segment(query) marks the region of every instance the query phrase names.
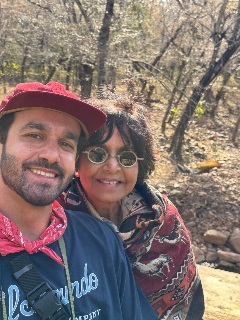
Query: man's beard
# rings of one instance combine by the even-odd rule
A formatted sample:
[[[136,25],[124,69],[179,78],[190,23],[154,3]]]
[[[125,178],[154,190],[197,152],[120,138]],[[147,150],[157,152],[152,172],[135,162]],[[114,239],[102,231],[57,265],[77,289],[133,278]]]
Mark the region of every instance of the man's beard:
[[[4,144],[2,149],[1,164],[1,173],[4,183],[24,200],[28,203],[33,206],[45,206],[51,204],[61,193],[67,187],[73,177],[73,173],[71,176],[65,177],[65,172],[57,163],[49,164],[47,160],[41,159],[29,162],[24,162],[21,166],[17,159],[14,155],[7,154],[5,145]],[[28,181],[27,176],[27,172],[32,166],[43,168],[51,169],[58,173],[58,177],[56,179],[60,182],[54,186],[50,183],[41,183]]]

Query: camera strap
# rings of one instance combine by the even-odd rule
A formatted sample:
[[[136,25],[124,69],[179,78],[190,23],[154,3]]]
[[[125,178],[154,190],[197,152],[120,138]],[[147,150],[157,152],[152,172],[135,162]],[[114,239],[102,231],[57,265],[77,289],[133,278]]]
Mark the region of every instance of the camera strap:
[[[34,309],[41,320],[65,320],[69,319],[62,304],[58,299],[53,290],[41,277],[29,257],[28,253],[25,250],[20,252],[6,255],[2,257],[4,261],[12,273],[14,277],[20,284],[26,295],[27,300],[33,309]],[[71,285],[65,245],[62,236],[59,240],[59,244],[65,266],[65,270],[67,281],[68,289],[71,290]],[[5,320],[6,314],[6,309],[4,301],[4,296],[2,290],[0,290],[0,299],[1,303],[0,314],[3,314],[3,319]],[[71,291],[69,291],[70,303],[72,311],[72,319],[75,319],[75,314],[73,300]],[[0,280],[0,286],[1,284],[1,278]]]

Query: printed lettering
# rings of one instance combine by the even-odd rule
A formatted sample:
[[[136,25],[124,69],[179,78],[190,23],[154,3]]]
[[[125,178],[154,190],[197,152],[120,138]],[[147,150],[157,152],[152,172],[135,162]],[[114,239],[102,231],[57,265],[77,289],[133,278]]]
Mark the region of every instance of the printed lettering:
[[[97,310],[92,312],[89,314],[81,316],[78,318],[75,319],[77,320],[91,320],[97,318],[100,314],[101,309],[97,309]]]
[[[30,306],[27,300],[24,300],[20,305],[20,312],[25,316],[29,316],[33,315],[34,311]]]
[[[84,295],[88,293],[89,292],[88,289],[88,284],[87,269],[87,264],[85,264],[84,269],[84,276],[81,280],[81,295]]]
[[[56,294],[59,300],[63,305],[67,305],[69,302],[69,294],[67,286],[63,287],[65,288],[61,288],[53,291],[56,293]]]
[[[93,273],[92,272],[89,276],[90,282],[90,288],[91,290],[95,290],[98,286],[98,280],[97,276]]]
[[[9,300],[9,320],[17,320],[19,316],[13,317],[13,315],[16,309],[19,302],[19,290],[17,286],[15,285],[11,285],[8,290]]]
[[[87,262],[84,267],[84,275],[81,281],[75,281],[72,285],[72,290],[73,292],[75,287],[76,290],[75,294],[77,298],[79,298],[84,295],[85,295],[91,291],[96,289],[98,286],[98,280],[97,276],[93,273],[91,273],[88,277]],[[74,291],[73,293],[74,296]]]
[[[22,300],[20,296],[20,292],[17,285],[11,285],[8,289],[8,314],[9,312],[8,320],[18,320],[21,315],[27,317],[32,316],[34,312],[30,305],[26,299]],[[73,297],[80,298],[85,295],[98,288],[98,278],[95,273],[88,274],[88,267],[87,262],[84,267],[83,277],[77,281],[73,282],[71,285],[72,293]],[[55,293],[63,305],[69,304],[69,295],[68,288],[66,285],[65,287],[54,290]],[[101,308],[90,313],[76,318],[76,320],[91,320],[96,318],[100,315]]]

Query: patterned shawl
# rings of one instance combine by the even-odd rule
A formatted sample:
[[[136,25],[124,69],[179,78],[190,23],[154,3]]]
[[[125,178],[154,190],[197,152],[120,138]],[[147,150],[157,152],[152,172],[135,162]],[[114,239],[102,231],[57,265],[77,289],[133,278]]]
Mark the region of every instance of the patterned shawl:
[[[123,243],[131,263],[135,279],[147,297],[152,306],[160,316],[159,319],[188,320],[202,319],[202,315],[204,309],[202,292],[195,294],[200,284],[200,280],[197,272],[195,260],[188,233],[185,227],[182,219],[176,208],[166,196],[162,194],[157,190],[145,183],[142,185],[136,185],[134,190],[123,199],[121,205],[123,216],[123,220],[119,228],[110,221],[101,218],[92,205],[87,199],[81,186],[79,180],[73,180],[71,187],[59,200],[66,209],[88,212],[98,218],[103,220],[111,226],[119,235],[123,239]],[[187,315],[191,304],[200,304],[198,310],[194,310],[194,317],[189,318]]]

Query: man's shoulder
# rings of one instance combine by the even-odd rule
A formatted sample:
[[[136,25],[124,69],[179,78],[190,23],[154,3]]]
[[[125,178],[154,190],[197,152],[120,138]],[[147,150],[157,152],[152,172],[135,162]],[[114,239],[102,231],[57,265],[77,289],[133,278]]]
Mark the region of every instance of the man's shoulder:
[[[85,251],[91,250],[93,252],[101,252],[101,256],[105,256],[107,260],[111,256],[114,261],[119,261],[119,259],[123,259],[125,255],[124,249],[121,241],[116,233],[107,224],[100,220],[94,217],[87,213],[75,211],[70,211],[66,210],[67,222],[67,227],[64,236],[65,242],[69,250],[74,247],[80,248],[83,246]]]
[[[77,211],[65,210],[66,215],[67,217],[68,225],[67,229],[76,230],[89,233],[102,234],[106,237],[115,238],[119,241],[118,237],[111,227],[109,226],[101,220],[96,218],[90,214],[85,212]]]

